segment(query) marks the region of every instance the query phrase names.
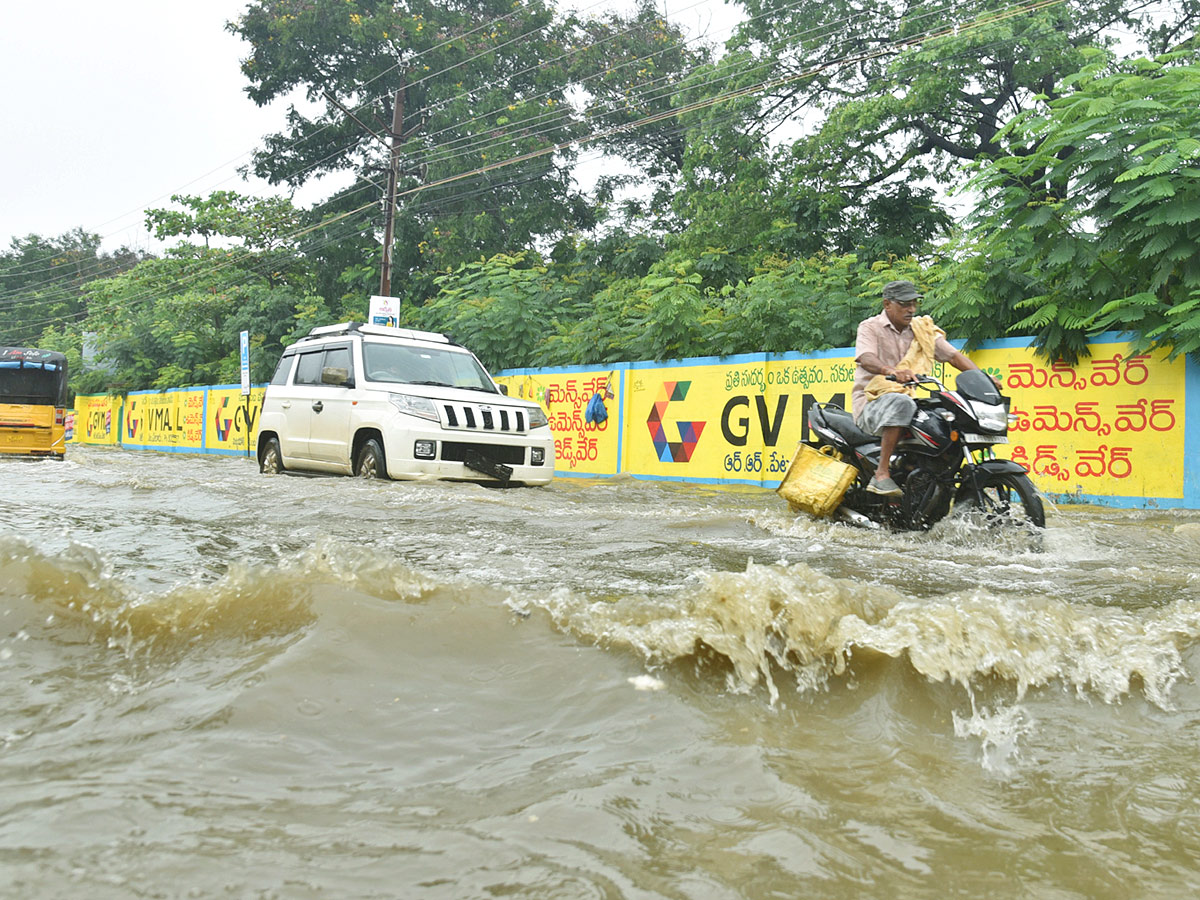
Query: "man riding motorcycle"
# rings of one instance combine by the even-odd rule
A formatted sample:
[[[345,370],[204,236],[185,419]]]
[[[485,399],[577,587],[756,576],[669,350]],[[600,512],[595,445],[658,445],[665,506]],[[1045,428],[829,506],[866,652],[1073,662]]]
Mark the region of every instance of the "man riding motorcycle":
[[[977,365],[950,344],[929,316],[914,318],[921,296],[911,281],[890,281],[883,287],[883,312],[861,322],[858,327],[855,356],[856,367],[852,403],[855,422],[862,430],[881,437],[881,451],[878,465],[866,491],[888,497],[899,497],[903,491],[890,476],[890,460],[903,431],[912,421],[917,409],[912,388],[903,386],[923,374],[929,374],[934,362],[947,362],[960,371],[979,369]]]

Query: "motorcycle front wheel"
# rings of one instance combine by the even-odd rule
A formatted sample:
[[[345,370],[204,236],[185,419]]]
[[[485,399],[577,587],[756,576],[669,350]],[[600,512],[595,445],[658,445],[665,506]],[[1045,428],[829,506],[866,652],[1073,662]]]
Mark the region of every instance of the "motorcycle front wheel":
[[[1045,527],[1045,515],[1043,503],[1028,475],[1009,473],[979,473],[978,481],[982,502],[971,487],[965,488],[960,503],[976,510],[982,515],[986,524],[993,526],[1007,525]]]

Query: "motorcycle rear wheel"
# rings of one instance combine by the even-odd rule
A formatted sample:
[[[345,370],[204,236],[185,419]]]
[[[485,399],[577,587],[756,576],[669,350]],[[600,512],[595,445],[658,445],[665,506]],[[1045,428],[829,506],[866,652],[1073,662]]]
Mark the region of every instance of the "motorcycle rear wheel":
[[[1045,528],[1045,513],[1042,501],[1028,475],[1009,473],[988,473],[979,475],[979,486],[982,497],[982,505],[970,487],[965,489],[962,503],[976,509],[983,515],[985,523],[992,526],[1032,526],[1038,528]]]

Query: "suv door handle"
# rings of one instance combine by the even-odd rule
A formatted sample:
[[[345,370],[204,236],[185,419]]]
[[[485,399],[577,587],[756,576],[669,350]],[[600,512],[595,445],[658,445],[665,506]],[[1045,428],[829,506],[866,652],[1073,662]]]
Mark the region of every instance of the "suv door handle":
[[[312,403],[312,408],[314,412],[320,413],[323,408],[323,401],[318,400]]]

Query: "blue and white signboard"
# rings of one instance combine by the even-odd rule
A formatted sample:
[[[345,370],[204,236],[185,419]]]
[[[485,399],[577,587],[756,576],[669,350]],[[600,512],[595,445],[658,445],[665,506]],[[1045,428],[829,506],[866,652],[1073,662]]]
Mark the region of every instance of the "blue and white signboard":
[[[244,396],[248,396],[250,392],[249,345],[248,331],[242,330],[240,334],[241,383],[241,391]]]

